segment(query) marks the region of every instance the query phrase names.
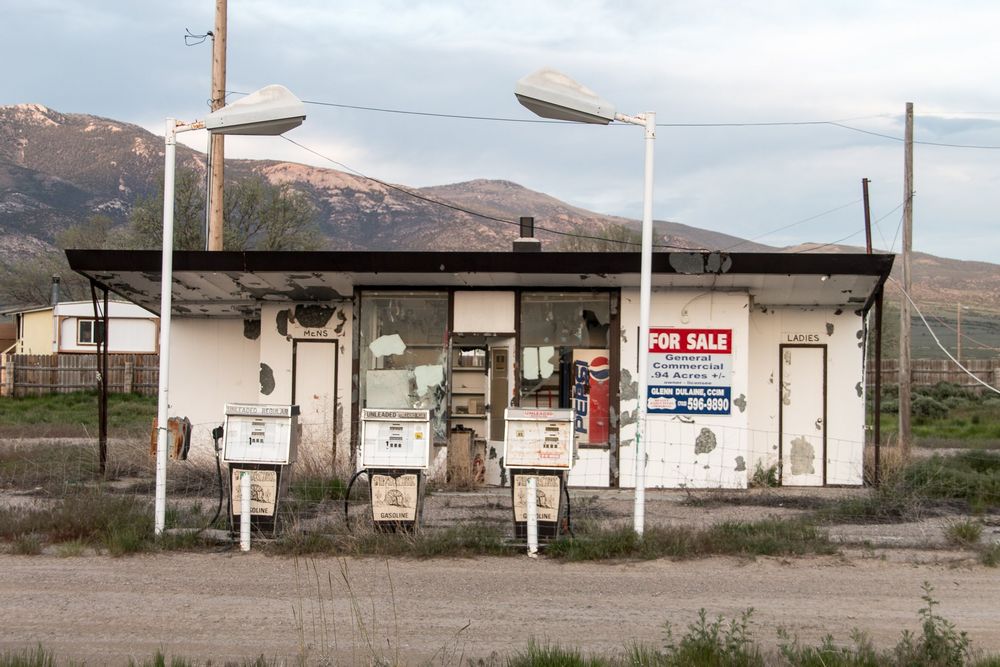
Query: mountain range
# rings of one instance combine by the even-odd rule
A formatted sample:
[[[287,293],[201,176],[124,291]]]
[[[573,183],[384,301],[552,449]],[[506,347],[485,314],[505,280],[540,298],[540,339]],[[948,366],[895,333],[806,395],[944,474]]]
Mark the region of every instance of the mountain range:
[[[562,234],[594,234],[609,224],[638,228],[638,222],[585,210],[508,181],[478,180],[416,189],[373,181],[337,170],[269,160],[226,160],[226,179],[258,175],[275,184],[286,184],[307,195],[317,210],[317,222],[331,249],[406,250],[509,250],[518,233],[518,216],[533,216],[545,249],[558,248]],[[36,103],[0,106],[0,259],[52,249],[57,232],[96,214],[104,214],[123,225],[134,203],[162,188],[163,139],[134,124],[86,114],[59,112]],[[914,300],[941,313],[952,312],[958,302],[984,313],[1000,313],[1000,264],[949,259],[922,253],[913,253]],[[778,252],[859,252],[858,247],[811,244],[778,248],[674,222],[656,221],[655,226],[663,244],[678,248]],[[205,154],[177,145],[177,166],[205,173]],[[468,209],[488,217],[472,215],[457,209]]]

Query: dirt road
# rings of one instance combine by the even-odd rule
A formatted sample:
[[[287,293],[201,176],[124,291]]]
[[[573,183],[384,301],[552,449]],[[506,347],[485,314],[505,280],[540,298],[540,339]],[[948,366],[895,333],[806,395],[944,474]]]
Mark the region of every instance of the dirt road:
[[[740,560],[719,558],[682,562],[661,561],[620,564],[562,564],[518,558],[451,560],[297,560],[251,553],[156,555],[115,559],[107,557],[0,556],[0,648],[25,647],[40,643],[62,660],[84,660],[89,666],[149,659],[155,650],[198,660],[261,656],[294,662],[304,656],[309,664],[368,664],[374,653],[409,664],[431,660],[436,664],[459,664],[459,658],[521,650],[531,636],[591,651],[617,651],[630,639],[659,644],[665,620],[682,630],[702,608],[731,617],[752,606],[757,639],[773,646],[778,625],[812,642],[829,632],[845,642],[852,627],[866,629],[880,645],[894,644],[902,629],[916,630],[922,582],[932,583],[942,614],[968,633],[977,647],[1000,651],[1000,577],[995,569],[950,561],[948,552],[889,551],[884,559],[851,552],[845,557]]]

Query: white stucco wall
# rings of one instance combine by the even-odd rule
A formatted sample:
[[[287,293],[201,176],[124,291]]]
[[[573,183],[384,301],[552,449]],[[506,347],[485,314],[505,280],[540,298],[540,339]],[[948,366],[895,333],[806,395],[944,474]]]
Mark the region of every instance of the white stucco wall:
[[[704,290],[655,290],[652,296],[650,326],[692,329],[732,329],[732,349],[730,362],[732,410],[730,415],[650,415],[647,420],[646,451],[647,455],[646,486],[651,487],[741,488],[746,486],[748,459],[748,417],[745,407],[749,389],[749,361],[752,353],[749,337],[749,296],[745,293],[727,293]],[[623,290],[621,308],[621,427],[620,486],[635,487],[635,416],[638,405],[636,377],[638,352],[639,290]]]
[[[299,365],[295,375],[300,388],[309,386],[308,395],[295,397],[300,404],[319,399],[325,390],[333,393],[336,384],[336,397],[331,401],[336,416],[303,431],[298,460],[321,465],[330,465],[330,445],[335,441],[338,466],[346,466],[350,455],[351,367],[351,307],[348,301],[326,304],[300,304],[329,309],[331,316],[325,325],[312,327],[295,320],[295,304],[264,304],[259,327],[240,319],[208,319],[175,317],[172,324],[170,370],[170,416],[188,416],[194,424],[192,458],[213,455],[210,434],[212,428],[224,422],[224,403],[239,402],[270,404],[290,404],[292,396],[293,342],[308,343],[315,340],[334,341],[328,344],[337,349],[336,376],[323,368],[313,368],[308,363]],[[305,413],[300,421],[308,420]]]
[[[190,458],[196,460],[215,458],[210,431],[225,422],[224,405],[228,402],[256,402],[259,391],[258,374],[258,339],[244,336],[244,321],[239,319],[202,319],[174,317],[171,326],[171,350],[169,368],[169,416],[189,417],[193,425]]]
[[[828,485],[860,485],[863,481],[863,464],[865,408],[863,394],[863,378],[862,319],[850,308],[759,307],[753,309],[750,318],[750,344],[755,353],[751,356],[748,410],[750,417],[750,456],[748,465],[751,475],[759,462],[764,469],[778,462],[780,388],[779,379],[781,361],[779,347],[782,343],[807,342],[826,346],[827,358],[826,480]]]

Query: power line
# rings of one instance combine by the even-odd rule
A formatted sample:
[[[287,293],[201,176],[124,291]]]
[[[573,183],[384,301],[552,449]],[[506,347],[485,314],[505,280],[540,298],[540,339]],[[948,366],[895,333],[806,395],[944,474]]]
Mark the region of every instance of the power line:
[[[942,352],[964,372],[975,381],[984,387],[1000,395],[1000,389],[993,386],[982,380],[963,365],[956,359],[951,354],[940,341],[915,302],[896,279],[889,277],[888,280],[894,283],[906,299],[913,307],[921,319],[933,339]]]
[[[335,165],[361,178],[365,179],[419,200],[480,218],[509,225],[520,226],[520,222],[471,210],[453,203],[419,194],[410,190],[367,175],[349,166],[281,134],[282,139]],[[624,244],[636,246],[641,246],[640,242],[610,240],[604,237],[562,231],[536,225],[534,229],[556,235]],[[702,248],[695,248],[666,244],[654,244],[654,247],[683,250],[706,250]]]
[[[836,207],[823,212],[797,221],[776,229],[766,232],[751,239],[744,240],[722,250],[727,251],[745,244],[756,241],[764,237],[819,218],[859,203],[862,199],[858,199],[853,201]]]
[[[657,123],[657,127],[688,128],[764,127],[811,126],[829,126],[898,142],[903,142],[904,138],[847,125],[845,121],[851,121],[891,117],[891,114],[874,114],[872,115],[830,120],[738,122],[695,122]],[[561,124],[576,125],[573,121],[554,120],[430,112],[329,102],[314,100],[303,100],[304,104],[362,111],[449,119],[496,122],[543,124]],[[964,144],[915,140],[914,144],[938,147],[989,150],[1000,150],[1000,145]],[[240,91],[227,91],[227,94],[247,95]],[[995,112],[963,112],[989,114]]]
[[[807,248],[796,251],[793,254],[813,252],[822,248],[838,244],[862,233],[865,230],[863,229],[854,232],[838,240],[822,244],[811,248]],[[904,205],[902,203],[872,223],[876,225]]]
[[[520,227],[520,222],[472,210],[450,202],[422,195],[406,188],[367,175],[351,167],[301,143],[282,135],[282,139],[339,167],[357,176],[419,200],[479,218]],[[563,231],[537,225],[534,229],[556,235],[641,247],[641,242],[622,240],[614,240],[599,236]],[[774,231],[778,231],[813,220],[858,203],[859,199],[795,222]],[[795,253],[813,252],[822,248],[840,243],[861,233],[863,229],[854,232],[840,239],[811,248],[795,251]],[[653,243],[654,248],[694,251],[708,251],[708,249],[659,243]],[[723,249],[724,252],[767,235],[773,231]],[[899,204],[887,214],[874,221],[876,225],[903,205]]]

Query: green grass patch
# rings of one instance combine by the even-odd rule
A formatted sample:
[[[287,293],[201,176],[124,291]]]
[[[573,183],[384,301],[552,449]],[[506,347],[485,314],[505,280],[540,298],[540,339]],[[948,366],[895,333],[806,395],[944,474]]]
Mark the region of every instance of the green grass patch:
[[[195,530],[165,534],[156,540],[153,530],[153,508],[148,499],[130,495],[119,495],[103,492],[99,489],[88,489],[74,492],[52,502],[42,502],[30,507],[0,507],[0,540],[7,544],[7,551],[26,555],[40,553],[46,545],[53,545],[60,556],[79,555],[93,549],[117,556],[160,550],[184,550],[201,548],[205,545]],[[191,525],[201,516],[195,513],[173,511],[169,526],[174,525]]]
[[[995,543],[983,548],[980,552],[980,563],[989,567],[996,567],[1000,566],[1000,543]]]
[[[99,397],[96,391],[81,391],[77,392],[19,397],[6,397],[0,400],[0,424],[4,424],[4,431],[28,437],[33,430],[43,435],[53,434],[68,435],[96,434],[98,426],[98,415]],[[110,394],[108,400],[108,430],[136,432],[148,432],[156,413],[157,398],[153,396],[143,396],[135,394]]]
[[[98,479],[98,454],[95,447],[52,443],[14,445],[6,445],[0,449],[0,486],[6,488],[29,489],[41,488],[54,495],[62,495],[67,487]]]
[[[679,559],[723,555],[746,557],[837,553],[836,549],[825,532],[809,521],[800,519],[778,520],[767,519],[753,522],[735,521],[724,522],[705,528],[695,528],[680,526],[649,526],[640,538],[630,526],[613,529],[590,529],[583,531],[575,538],[561,538],[550,543],[544,551],[548,556],[571,561],[622,559],[647,559],[666,558]]]
[[[448,557],[503,556],[523,553],[523,549],[508,544],[502,531],[496,527],[478,524],[459,525],[443,529],[419,529],[414,533],[386,533],[375,531],[369,526],[360,526],[352,533],[338,523],[321,532],[292,531],[281,536],[273,542],[264,546],[269,552],[286,555],[302,555],[319,554],[339,556],[391,556],[421,558]]]
[[[935,455],[927,459],[915,461],[903,469],[901,483],[928,499],[955,501],[966,504],[973,510],[982,511],[1000,507],[1000,452],[980,451],[969,451],[950,456]]]
[[[929,515],[963,511],[985,512],[1000,507],[1000,452],[973,450],[945,456],[935,454],[929,458],[915,460],[900,470],[886,476],[880,485],[863,496],[840,501],[817,511],[816,516],[820,521],[854,523],[888,523],[912,521]]]
[[[970,547],[979,545],[983,530],[983,525],[980,521],[969,519],[954,520],[945,528],[945,536],[949,543],[955,546],[962,547]]]
[[[38,645],[38,646],[26,649],[16,650],[6,650],[0,653],[0,667],[55,667],[56,664],[53,653]]]

